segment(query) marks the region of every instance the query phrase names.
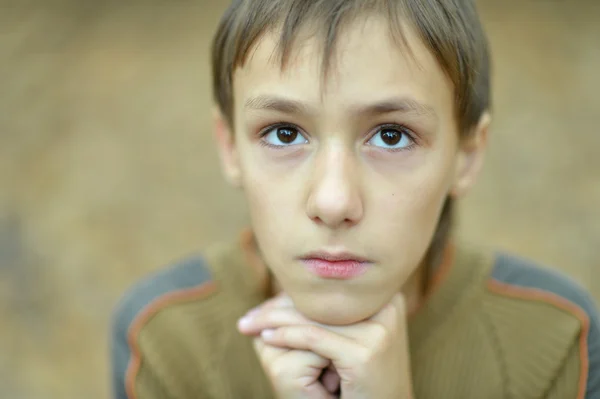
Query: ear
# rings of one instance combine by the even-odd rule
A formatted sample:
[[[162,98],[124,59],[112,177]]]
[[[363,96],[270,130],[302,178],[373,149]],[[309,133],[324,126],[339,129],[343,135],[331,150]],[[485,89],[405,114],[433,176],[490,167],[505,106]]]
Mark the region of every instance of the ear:
[[[241,171],[239,163],[239,159],[235,141],[234,133],[225,119],[221,111],[216,106],[213,111],[214,134],[220,158],[222,170],[228,182],[233,186],[237,188],[241,187]]]
[[[477,125],[473,130],[467,139],[462,140],[459,144],[459,148],[458,161],[456,165],[454,181],[450,194],[454,198],[462,196],[473,186],[482,168],[487,146],[489,130],[491,122],[491,116],[489,112],[485,112],[481,117]]]

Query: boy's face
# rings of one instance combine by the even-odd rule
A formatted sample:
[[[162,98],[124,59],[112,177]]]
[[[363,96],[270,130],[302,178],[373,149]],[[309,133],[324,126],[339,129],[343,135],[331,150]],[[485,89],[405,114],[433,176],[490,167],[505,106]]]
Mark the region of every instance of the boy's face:
[[[321,41],[310,39],[298,42],[283,72],[275,54],[277,36],[265,35],[245,63],[234,75],[234,136],[221,120],[217,125],[217,137],[227,176],[243,188],[248,202],[254,232],[263,257],[284,291],[291,296],[298,310],[310,318],[326,324],[350,324],[371,316],[383,307],[407,282],[421,263],[435,231],[443,203],[448,195],[458,195],[470,186],[479,167],[486,129],[480,126],[469,143],[459,143],[455,115],[453,86],[433,57],[410,30],[407,39],[413,53],[402,51],[390,38],[386,22],[372,18],[355,24],[342,32],[328,77],[323,85],[322,72]],[[344,252],[343,258],[361,258],[362,263],[326,263],[318,259]],[[362,272],[353,276],[344,273]]]

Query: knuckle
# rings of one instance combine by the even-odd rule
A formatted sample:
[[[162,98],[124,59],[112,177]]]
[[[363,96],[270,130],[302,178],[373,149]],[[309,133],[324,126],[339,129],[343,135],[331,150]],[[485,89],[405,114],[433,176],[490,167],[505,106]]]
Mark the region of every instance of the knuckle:
[[[385,350],[391,346],[393,338],[393,332],[390,332],[387,328],[380,324],[372,324],[370,334],[371,339],[370,340],[371,344],[370,346],[376,350]]]
[[[357,353],[357,359],[359,360],[359,364],[363,366],[363,367],[368,365],[371,361],[373,357],[373,352],[367,348],[361,348],[363,349],[358,352]]]
[[[320,330],[318,327],[314,326],[307,326],[305,332],[305,338],[308,344],[311,345],[318,342],[318,341],[322,339],[322,335]]]
[[[275,381],[285,381],[290,379],[291,372],[292,368],[284,361],[274,361],[269,365],[268,369],[268,373],[271,379]]]
[[[269,374],[272,380],[278,381],[285,380],[288,372],[285,368],[271,366]]]
[[[391,335],[386,333],[386,334],[381,337],[377,342],[374,348],[373,352],[378,355],[382,353],[385,353],[390,350],[390,349],[392,345],[392,339]]]
[[[406,315],[407,307],[406,298],[401,294],[397,294],[394,298],[393,303],[397,314],[401,317]]]
[[[397,307],[393,306],[392,305],[392,310],[390,316],[390,322],[392,326],[395,326],[400,321],[403,316],[403,315],[399,309]]]
[[[363,362],[368,363],[382,354],[387,353],[393,345],[394,338],[394,334],[387,329],[383,325],[375,324],[371,327],[369,344],[361,354],[363,358]]]
[[[382,325],[377,323],[373,324],[371,329],[372,331],[372,335],[375,341],[378,342],[385,339],[389,336],[388,329]]]
[[[295,397],[308,398],[309,391],[307,388],[310,384],[310,377],[306,377],[306,365],[296,357],[292,356],[280,358],[278,361],[271,363],[266,371],[269,378],[278,396],[282,398],[291,398]]]

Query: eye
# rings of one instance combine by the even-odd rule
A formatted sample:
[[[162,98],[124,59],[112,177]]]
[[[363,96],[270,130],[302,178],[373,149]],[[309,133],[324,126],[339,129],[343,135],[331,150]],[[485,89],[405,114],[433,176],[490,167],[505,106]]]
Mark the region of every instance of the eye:
[[[286,125],[282,126],[278,126],[266,129],[261,138],[265,144],[274,147],[285,147],[295,145],[306,144],[308,141],[298,128],[291,126]]]
[[[399,126],[395,126],[391,127],[385,127],[379,128],[375,134],[370,139],[367,144],[374,146],[381,147],[385,149],[398,150],[408,149],[414,145],[415,141],[412,137],[412,135],[408,133],[407,129]]]

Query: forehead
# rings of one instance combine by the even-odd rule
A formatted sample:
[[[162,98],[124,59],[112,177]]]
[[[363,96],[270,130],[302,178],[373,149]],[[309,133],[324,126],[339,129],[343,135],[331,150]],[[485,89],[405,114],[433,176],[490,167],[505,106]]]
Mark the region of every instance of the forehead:
[[[391,37],[387,20],[375,16],[355,21],[340,31],[333,52],[327,55],[323,53],[324,40],[315,34],[299,36],[291,49],[289,59],[283,67],[278,53],[279,31],[268,32],[260,39],[244,64],[234,72],[233,84],[235,104],[236,109],[249,98],[266,94],[297,97],[303,100],[327,105],[334,104],[338,106],[359,99],[366,102],[384,97],[408,97],[432,107],[439,113],[452,112],[453,96],[453,85],[432,54],[423,44],[414,30],[407,25],[403,27],[405,42],[400,44]],[[325,79],[323,79],[323,56],[331,62]]]

